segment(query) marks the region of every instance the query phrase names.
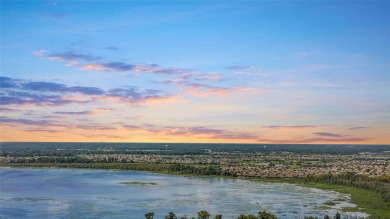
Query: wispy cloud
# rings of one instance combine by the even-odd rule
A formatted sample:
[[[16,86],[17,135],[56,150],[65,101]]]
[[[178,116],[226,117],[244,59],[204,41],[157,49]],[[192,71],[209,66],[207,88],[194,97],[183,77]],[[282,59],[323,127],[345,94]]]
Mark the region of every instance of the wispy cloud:
[[[77,112],[53,112],[54,114],[67,115],[90,115],[94,113],[91,111],[79,111]]]
[[[99,62],[95,63],[90,63],[80,66],[80,69],[84,70],[107,71],[130,72],[144,72],[161,75],[168,75],[187,74],[195,72],[193,71],[195,70],[180,68],[163,68],[156,64],[152,64],[140,65],[123,62]]]
[[[245,75],[263,76],[264,74],[264,72],[257,68],[253,66],[230,66],[225,68],[234,71],[234,74]]]
[[[331,133],[327,132],[316,132],[312,134],[314,134],[320,136],[326,137],[339,138],[343,137],[342,135],[338,134]]]
[[[129,137],[125,137],[117,135],[105,134],[76,134],[78,135],[94,139],[104,138],[115,139],[129,139]]]
[[[207,139],[233,140],[254,141],[260,141],[260,139],[257,135],[250,133],[229,130],[223,129],[217,129],[200,126],[191,127],[177,126],[157,126],[149,124],[142,125],[123,125],[122,127],[130,131],[144,131],[154,133],[159,133],[171,136],[186,136],[191,137],[196,136]]]
[[[195,77],[196,80],[203,80],[218,81],[222,79],[223,79],[223,75],[215,72],[213,72],[211,73],[205,74],[201,74]]]
[[[331,139],[327,138],[309,138],[307,139],[306,139],[291,141],[293,143],[325,143],[323,142],[330,143],[339,143],[356,142],[364,142],[370,140],[369,138],[335,138]]]
[[[11,125],[15,124],[26,125],[36,126],[55,127],[59,127],[59,126],[63,127],[65,125],[61,124],[60,124],[54,121],[46,120],[38,120],[22,119],[18,119],[1,116],[0,117],[0,123],[4,125]]]
[[[318,126],[310,125],[274,125],[272,126],[261,126],[265,128],[276,129],[295,129],[310,128],[314,128]]]
[[[75,128],[79,129],[88,130],[114,130],[117,128],[108,125],[104,125],[95,123],[90,123],[88,124],[80,124],[75,126]]]
[[[64,131],[62,130],[46,129],[38,129],[40,128],[35,129],[31,128],[33,129],[27,129],[24,131],[31,132],[39,132],[54,133],[61,133]]]
[[[264,143],[285,144],[303,144],[332,143],[361,143],[370,140],[370,138],[362,138],[350,137],[330,138],[320,138],[322,137],[316,138],[310,138],[298,137],[300,138],[286,139],[270,139],[264,138],[259,141]]]
[[[198,96],[199,97],[203,96],[216,95],[225,95],[230,94],[231,90],[232,89],[226,88],[213,86],[205,84],[195,83],[188,83],[184,89],[182,90],[194,96]]]
[[[0,103],[3,105],[38,105],[42,106],[47,105],[58,105],[56,106],[74,103],[85,103],[85,101],[81,101],[69,99],[68,100],[66,96],[56,95],[55,95],[32,94],[28,92],[6,92],[0,94]]]
[[[189,79],[192,75],[194,80],[200,80],[219,81],[223,78],[222,74],[216,72],[206,73],[201,73],[194,69],[190,69],[177,67],[164,67],[157,64],[137,64],[121,61],[96,61],[102,59],[101,57],[78,52],[73,51],[69,51],[54,53],[49,53],[45,50],[40,50],[33,52],[34,55],[46,58],[50,60],[66,61],[67,62],[66,66],[71,67],[77,67],[82,70],[87,71],[103,71],[126,72],[142,72],[159,75],[169,75]],[[106,47],[106,49],[113,50],[118,50],[118,47]],[[252,71],[255,71],[255,68],[251,67]]]
[[[237,70],[241,71],[244,70],[246,71],[253,70],[256,68],[252,66],[228,66],[227,69],[233,70]]]
[[[137,105],[137,104],[150,101],[161,100],[166,100],[172,98],[172,96],[170,95],[165,95],[161,93],[164,93],[160,90],[150,89],[141,89],[134,87],[129,87],[125,88],[117,88],[108,90],[106,94],[100,98],[107,100],[116,100],[120,102],[124,102],[133,104]]]
[[[56,83],[52,82],[31,82],[19,79],[15,79],[8,77],[0,76],[0,83],[2,91],[9,89],[15,89],[35,91],[46,92],[51,92],[74,93],[78,93],[92,95],[100,95],[104,93],[104,91],[98,88],[94,87],[84,87],[78,86],[70,87],[63,84]]]
[[[221,87],[208,84],[204,83],[197,83],[191,81],[192,75],[185,74],[174,78],[165,80],[158,81],[154,81],[154,83],[163,84],[174,84],[180,87],[182,91],[192,95],[193,96],[202,97],[214,95],[228,95],[234,93],[245,92],[250,90],[253,91],[253,88],[243,87]],[[207,76],[201,74],[196,77],[195,76],[195,80],[219,80],[223,77],[216,73],[211,75],[205,75]],[[205,76],[205,77],[201,79],[198,77],[202,77]],[[216,77],[213,79],[209,77]]]
[[[355,126],[357,127],[352,127],[347,130],[356,130],[367,129],[370,127],[360,126]]]
[[[39,51],[34,51],[33,54],[39,56],[46,58],[50,60],[69,61],[78,61],[76,60],[85,61],[93,61],[101,59],[100,57],[95,56],[78,52],[74,51],[69,51],[54,53],[47,54],[47,51],[45,50],[37,50]]]
[[[0,111],[5,112],[19,112],[23,110],[21,110],[8,108],[2,107],[1,106]]]

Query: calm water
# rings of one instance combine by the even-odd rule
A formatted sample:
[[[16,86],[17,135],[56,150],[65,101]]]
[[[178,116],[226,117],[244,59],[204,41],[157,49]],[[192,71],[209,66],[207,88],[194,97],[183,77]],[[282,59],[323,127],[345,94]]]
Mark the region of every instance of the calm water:
[[[261,183],[235,179],[207,178],[177,176],[128,171],[86,170],[82,169],[43,169],[21,168],[0,168],[0,218],[123,218],[143,219],[145,213],[151,211],[155,212],[155,218],[160,219],[171,210],[180,216],[184,215],[193,216],[197,211],[208,210],[213,216],[218,213],[223,214],[223,218],[235,218],[241,213],[254,213],[265,209],[276,214],[280,218],[302,218],[306,215],[317,215],[323,217],[324,214],[334,215],[338,209],[321,210],[325,201],[348,199],[346,196],[338,193],[301,187],[283,183]],[[159,184],[157,186],[124,185],[120,183],[126,181],[133,181]],[[347,201],[333,207],[338,208],[348,205]],[[364,216],[364,213],[348,213],[354,215]]]

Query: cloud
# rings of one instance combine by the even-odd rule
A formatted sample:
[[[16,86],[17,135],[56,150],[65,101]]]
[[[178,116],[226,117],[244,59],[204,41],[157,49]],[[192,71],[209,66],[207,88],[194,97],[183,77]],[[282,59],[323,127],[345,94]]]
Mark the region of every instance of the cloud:
[[[278,125],[275,125],[271,126],[261,126],[265,128],[276,129],[295,129],[310,128],[314,128],[318,126],[310,125],[283,125],[285,126]]]
[[[23,131],[32,132],[42,132],[55,133],[59,133],[64,132],[60,130],[46,129],[27,129]]]
[[[20,87],[20,84],[19,86],[18,81],[8,77],[0,76],[0,87],[1,89],[12,88],[16,88]]]
[[[70,93],[79,93],[89,95],[100,95],[104,94],[104,91],[98,88],[94,87],[83,87],[79,86],[69,87],[63,84],[56,83],[50,82],[21,82],[20,86],[28,90],[44,92],[49,92]]]
[[[22,111],[22,110],[7,108],[2,107],[1,106],[0,111],[5,112],[18,112]]]
[[[211,85],[196,83],[188,83],[184,89],[182,90],[194,96],[198,96],[199,97],[203,96],[216,95],[226,95],[231,93],[231,89],[227,88],[211,86]]]
[[[94,113],[91,111],[79,111],[77,112],[54,112],[54,114],[67,115],[90,115]]]
[[[193,74],[197,74],[196,70],[182,68],[172,67],[161,67],[157,64],[146,64],[142,65],[129,63],[125,62],[116,61],[96,62],[94,61],[102,59],[101,57],[91,55],[73,51],[69,51],[54,53],[47,54],[47,51],[43,50],[40,50],[33,52],[34,55],[46,58],[50,60],[67,61],[66,66],[70,66],[69,67],[78,65],[78,61],[82,61],[85,62],[78,67],[82,70],[91,71],[108,71],[129,72],[131,71],[153,73],[151,74],[168,75]],[[118,49],[115,47],[106,47],[106,49],[114,50]],[[213,78],[218,77],[217,75],[204,76],[206,77]]]
[[[255,140],[259,140],[259,137],[255,135],[248,133],[237,132],[221,129],[212,129],[200,126],[198,127],[194,127],[188,128],[188,132],[192,135],[210,135],[211,140],[212,139],[238,139]]]
[[[358,126],[356,127],[352,127],[347,130],[358,130],[363,129],[367,129],[370,127]]]
[[[84,65],[80,67],[83,70],[103,70],[122,71],[132,71],[140,68],[135,65],[130,64],[122,62],[108,62],[104,63],[92,63]]]
[[[115,130],[115,128],[111,126],[103,125],[95,123],[91,123],[87,124],[77,125],[75,126],[77,129],[90,130]]]
[[[22,125],[39,126],[47,126],[45,127],[51,126],[56,127],[60,126],[64,126],[53,121],[47,120],[37,120],[21,119],[17,119],[1,116],[0,117],[0,123],[7,125],[18,124]]]
[[[162,95],[162,91],[153,89],[150,89],[142,90],[135,87],[129,87],[127,88],[120,88],[110,89],[103,98],[108,99],[114,99],[118,100],[122,102],[127,102],[131,103],[136,104],[149,101],[150,100],[159,100],[168,99],[172,97],[169,95]]]
[[[0,81],[2,86],[0,88],[0,103],[3,105],[23,105],[27,104],[36,105],[61,105],[73,103],[82,103],[86,101],[81,100],[73,99],[64,94],[71,94],[77,93],[87,95],[101,95],[105,92],[98,88],[90,87],[82,87],[78,86],[74,87],[70,87],[63,84],[56,83],[50,82],[34,82],[6,77],[0,77]]]
[[[28,92],[8,92],[5,97],[4,94],[0,94],[0,103],[3,105],[41,105],[39,106],[48,105],[63,105],[73,103],[82,103],[86,101],[79,101],[66,99],[66,97],[59,95],[48,95],[36,94],[32,94]]]
[[[231,70],[235,70],[244,71],[242,70],[246,71],[253,70],[256,68],[252,66],[228,66],[227,69]]]
[[[45,50],[36,50],[38,51],[34,51],[33,54],[33,55],[38,56],[44,56],[45,55],[47,51]]]
[[[264,72],[253,66],[230,66],[226,69],[233,70],[235,74],[244,75],[252,75],[263,76],[264,74]]]
[[[76,61],[70,61],[65,65],[69,67],[77,65],[79,63]]]
[[[176,68],[162,68],[155,64],[137,65],[124,62],[100,62],[96,63],[91,63],[85,64],[80,67],[80,69],[84,70],[107,71],[111,71],[128,72],[132,71],[141,72],[145,72],[154,74],[165,75],[169,75],[186,74],[194,72],[194,71],[190,69]]]
[[[213,73],[203,74],[202,74],[196,77],[195,79],[198,80],[205,80],[218,81],[222,79],[223,77],[223,75],[218,73],[212,72]]]
[[[78,135],[86,137],[95,139],[98,138],[103,138],[118,139],[129,139],[129,137],[125,137],[116,135],[104,134],[76,134]]]
[[[130,131],[144,131],[154,133],[160,133],[171,136],[198,136],[204,138],[212,139],[229,140],[260,141],[260,138],[256,135],[250,133],[240,132],[222,129],[216,129],[200,126],[189,127],[177,126],[157,126],[149,124],[145,124],[141,125],[123,125],[122,127]]]
[[[348,142],[363,142],[369,140],[369,138],[337,138],[333,139],[325,138],[311,138],[307,139],[291,141],[291,143],[316,143],[318,142],[329,143]]]
[[[68,87],[66,90],[66,92],[77,93],[79,93],[87,95],[102,95],[106,92],[102,90],[102,89],[94,87],[86,87],[78,86],[74,86],[72,87]]]
[[[102,107],[98,107],[100,108],[95,108],[94,107],[93,112],[102,112],[113,111],[114,109],[115,108]]]
[[[332,133],[324,132],[315,132],[317,133],[313,133],[313,134],[326,137],[340,138],[344,136],[341,135]]]
[[[66,87],[65,85],[56,83],[48,82],[27,82],[21,84],[23,88],[25,88],[29,90],[38,91],[59,92],[61,92],[65,91]]]
[[[74,61],[78,60],[85,61],[92,61],[102,59],[99,57],[90,55],[76,52],[74,51],[64,51],[66,52],[53,53],[46,55],[45,54],[47,53],[44,53],[40,56],[43,56],[48,59],[52,60],[69,61]],[[39,54],[38,52],[37,54]]]
[[[163,100],[172,98],[172,95],[168,95],[159,90],[151,89],[139,89],[135,87],[119,88],[115,88],[105,91],[97,87],[69,86],[63,84],[51,82],[33,82],[24,80],[14,79],[7,77],[0,77],[1,85],[5,85],[0,87],[0,103],[3,105],[37,105],[42,106],[47,105],[56,106],[74,103],[84,103],[102,100],[115,100],[120,102],[138,104],[153,100]]]

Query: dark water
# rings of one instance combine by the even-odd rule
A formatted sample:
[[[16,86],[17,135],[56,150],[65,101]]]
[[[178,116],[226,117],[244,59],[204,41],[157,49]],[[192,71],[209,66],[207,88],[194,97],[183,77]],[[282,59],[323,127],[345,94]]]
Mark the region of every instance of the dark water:
[[[224,218],[235,218],[241,213],[255,213],[261,210],[266,210],[274,213],[280,218],[302,218],[306,215],[317,215],[323,217],[324,214],[334,215],[338,209],[319,210],[324,207],[324,202],[332,200],[349,199],[346,196],[338,193],[301,187],[283,183],[259,183],[236,179],[188,177],[147,173],[143,172],[71,169],[44,169],[22,168],[0,168],[0,175],[1,179],[0,218],[131,218],[140,219],[144,218],[144,214],[151,211],[155,212],[155,218],[163,218],[170,210],[180,216],[185,215],[194,216],[197,211],[208,210],[213,216],[218,213],[223,214]],[[132,185],[119,184],[125,181],[132,181],[148,183],[158,183],[158,186]],[[348,207],[348,201],[332,207],[339,208],[343,205]],[[365,214],[353,213],[349,215],[363,215]]]

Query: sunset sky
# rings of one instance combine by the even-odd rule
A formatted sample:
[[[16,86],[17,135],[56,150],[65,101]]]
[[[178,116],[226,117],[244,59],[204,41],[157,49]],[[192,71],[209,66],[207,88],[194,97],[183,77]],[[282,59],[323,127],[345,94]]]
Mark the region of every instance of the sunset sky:
[[[250,143],[305,143],[390,144],[390,1],[164,1],[37,1],[1,0],[1,40],[0,141],[181,142]]]

